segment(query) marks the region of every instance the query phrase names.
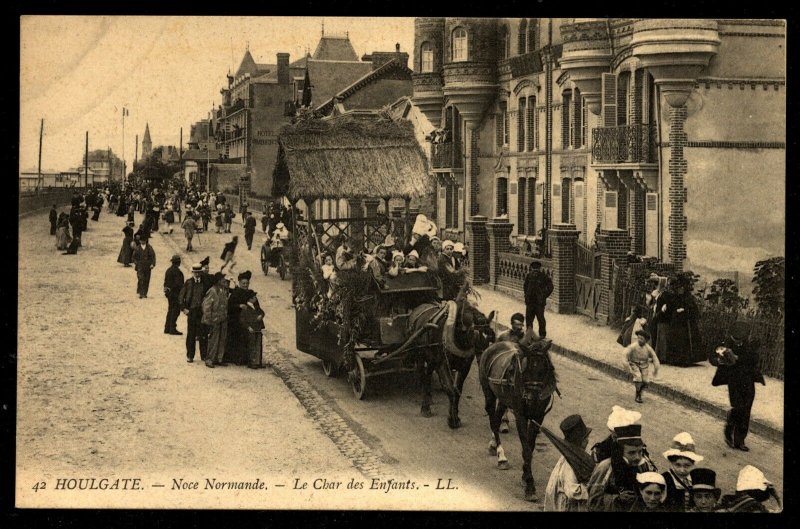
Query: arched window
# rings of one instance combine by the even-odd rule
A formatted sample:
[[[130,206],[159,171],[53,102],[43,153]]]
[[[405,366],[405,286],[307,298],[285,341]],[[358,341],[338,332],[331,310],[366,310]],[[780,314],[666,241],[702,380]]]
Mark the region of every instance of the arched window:
[[[424,42],[421,46],[420,50],[421,58],[421,72],[433,72],[433,45],[429,42]]]
[[[518,34],[518,54],[521,55],[526,53],[527,49],[526,50],[527,32],[528,23],[527,19],[522,19],[520,23]]]
[[[456,28],[452,34],[452,61],[464,61],[468,60],[467,45],[468,47],[468,37],[466,29],[462,28]]]

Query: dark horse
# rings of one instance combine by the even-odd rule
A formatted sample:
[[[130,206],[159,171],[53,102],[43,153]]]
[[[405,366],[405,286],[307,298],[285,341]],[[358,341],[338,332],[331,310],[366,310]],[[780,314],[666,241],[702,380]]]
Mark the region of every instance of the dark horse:
[[[486,349],[479,360],[479,376],[485,399],[485,409],[488,414],[493,437],[489,447],[490,453],[497,453],[499,469],[509,469],[501,442],[499,430],[502,416],[509,407],[513,410],[517,429],[522,448],[523,462],[523,480],[525,484],[525,500],[537,501],[536,490],[531,469],[532,455],[539,429],[531,420],[541,425],[552,405],[553,393],[557,391],[555,371],[548,354],[552,342],[547,339],[537,339],[530,331],[518,344],[511,342],[498,342]]]
[[[440,382],[449,399],[448,425],[452,428],[458,428],[461,423],[458,413],[458,409],[462,388],[476,352],[480,353],[494,341],[494,331],[489,327],[494,311],[487,317],[469,302],[464,294],[467,289],[465,285],[454,302],[432,302],[424,303],[415,308],[409,318],[409,335],[422,329],[427,326],[429,331],[421,333],[414,344],[419,354],[416,361],[423,392],[421,414],[426,417],[434,416],[431,410],[432,399],[431,390],[433,371],[437,373]],[[454,305],[456,310],[455,317],[449,318],[454,324],[452,328],[452,344],[446,336],[448,320]]]

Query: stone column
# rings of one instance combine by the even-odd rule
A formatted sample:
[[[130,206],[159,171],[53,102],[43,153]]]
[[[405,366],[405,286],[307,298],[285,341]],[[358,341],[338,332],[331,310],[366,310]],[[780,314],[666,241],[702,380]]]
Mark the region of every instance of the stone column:
[[[488,252],[489,256],[488,263],[488,281],[492,286],[496,286],[498,277],[499,252],[510,252],[510,236],[513,230],[514,225],[509,222],[507,218],[494,218],[486,224],[488,239]]]
[[[614,229],[609,230],[605,229],[601,229],[597,239],[598,241],[599,250],[603,253],[601,261],[601,274],[600,289],[601,287],[599,314],[607,318],[610,314],[613,307],[613,302],[611,289],[612,285],[613,265],[614,261],[624,259],[631,245],[630,236],[626,230]]]
[[[469,243],[469,250],[470,254],[469,263],[469,274],[474,285],[487,283],[489,279],[489,244],[486,225],[487,223],[487,217],[478,215],[470,218],[466,223],[466,231]]]
[[[576,312],[576,286],[575,282],[576,264],[576,245],[579,234],[574,224],[557,223],[552,226],[548,233],[552,255],[552,277],[554,289],[548,302],[552,309],[559,313],[571,314]]]

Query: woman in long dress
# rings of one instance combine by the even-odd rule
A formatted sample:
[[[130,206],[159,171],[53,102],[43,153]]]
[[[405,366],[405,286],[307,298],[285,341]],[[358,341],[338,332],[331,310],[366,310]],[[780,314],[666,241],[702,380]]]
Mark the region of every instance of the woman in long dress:
[[[68,247],[71,240],[69,229],[69,218],[63,211],[59,216],[57,223],[56,237],[58,250],[66,250]]]
[[[117,261],[126,267],[130,267],[132,260],[132,255],[133,251],[131,246],[134,240],[134,233],[132,228],[130,225],[126,225],[123,229],[124,237]]]
[[[680,366],[687,366],[705,360],[707,356],[703,354],[697,321],[699,316],[697,306],[690,289],[688,282],[679,279],[674,285],[674,291],[667,300],[668,326],[667,339],[664,345],[665,358],[664,363]]]

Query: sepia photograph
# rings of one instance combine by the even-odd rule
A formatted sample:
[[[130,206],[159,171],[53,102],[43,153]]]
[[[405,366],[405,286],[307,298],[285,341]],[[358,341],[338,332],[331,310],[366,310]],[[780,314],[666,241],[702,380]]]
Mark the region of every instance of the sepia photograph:
[[[704,18],[505,18],[304,16],[20,16],[17,338],[15,508],[412,511],[781,513],[784,507],[784,421],[787,21],[782,19]]]

